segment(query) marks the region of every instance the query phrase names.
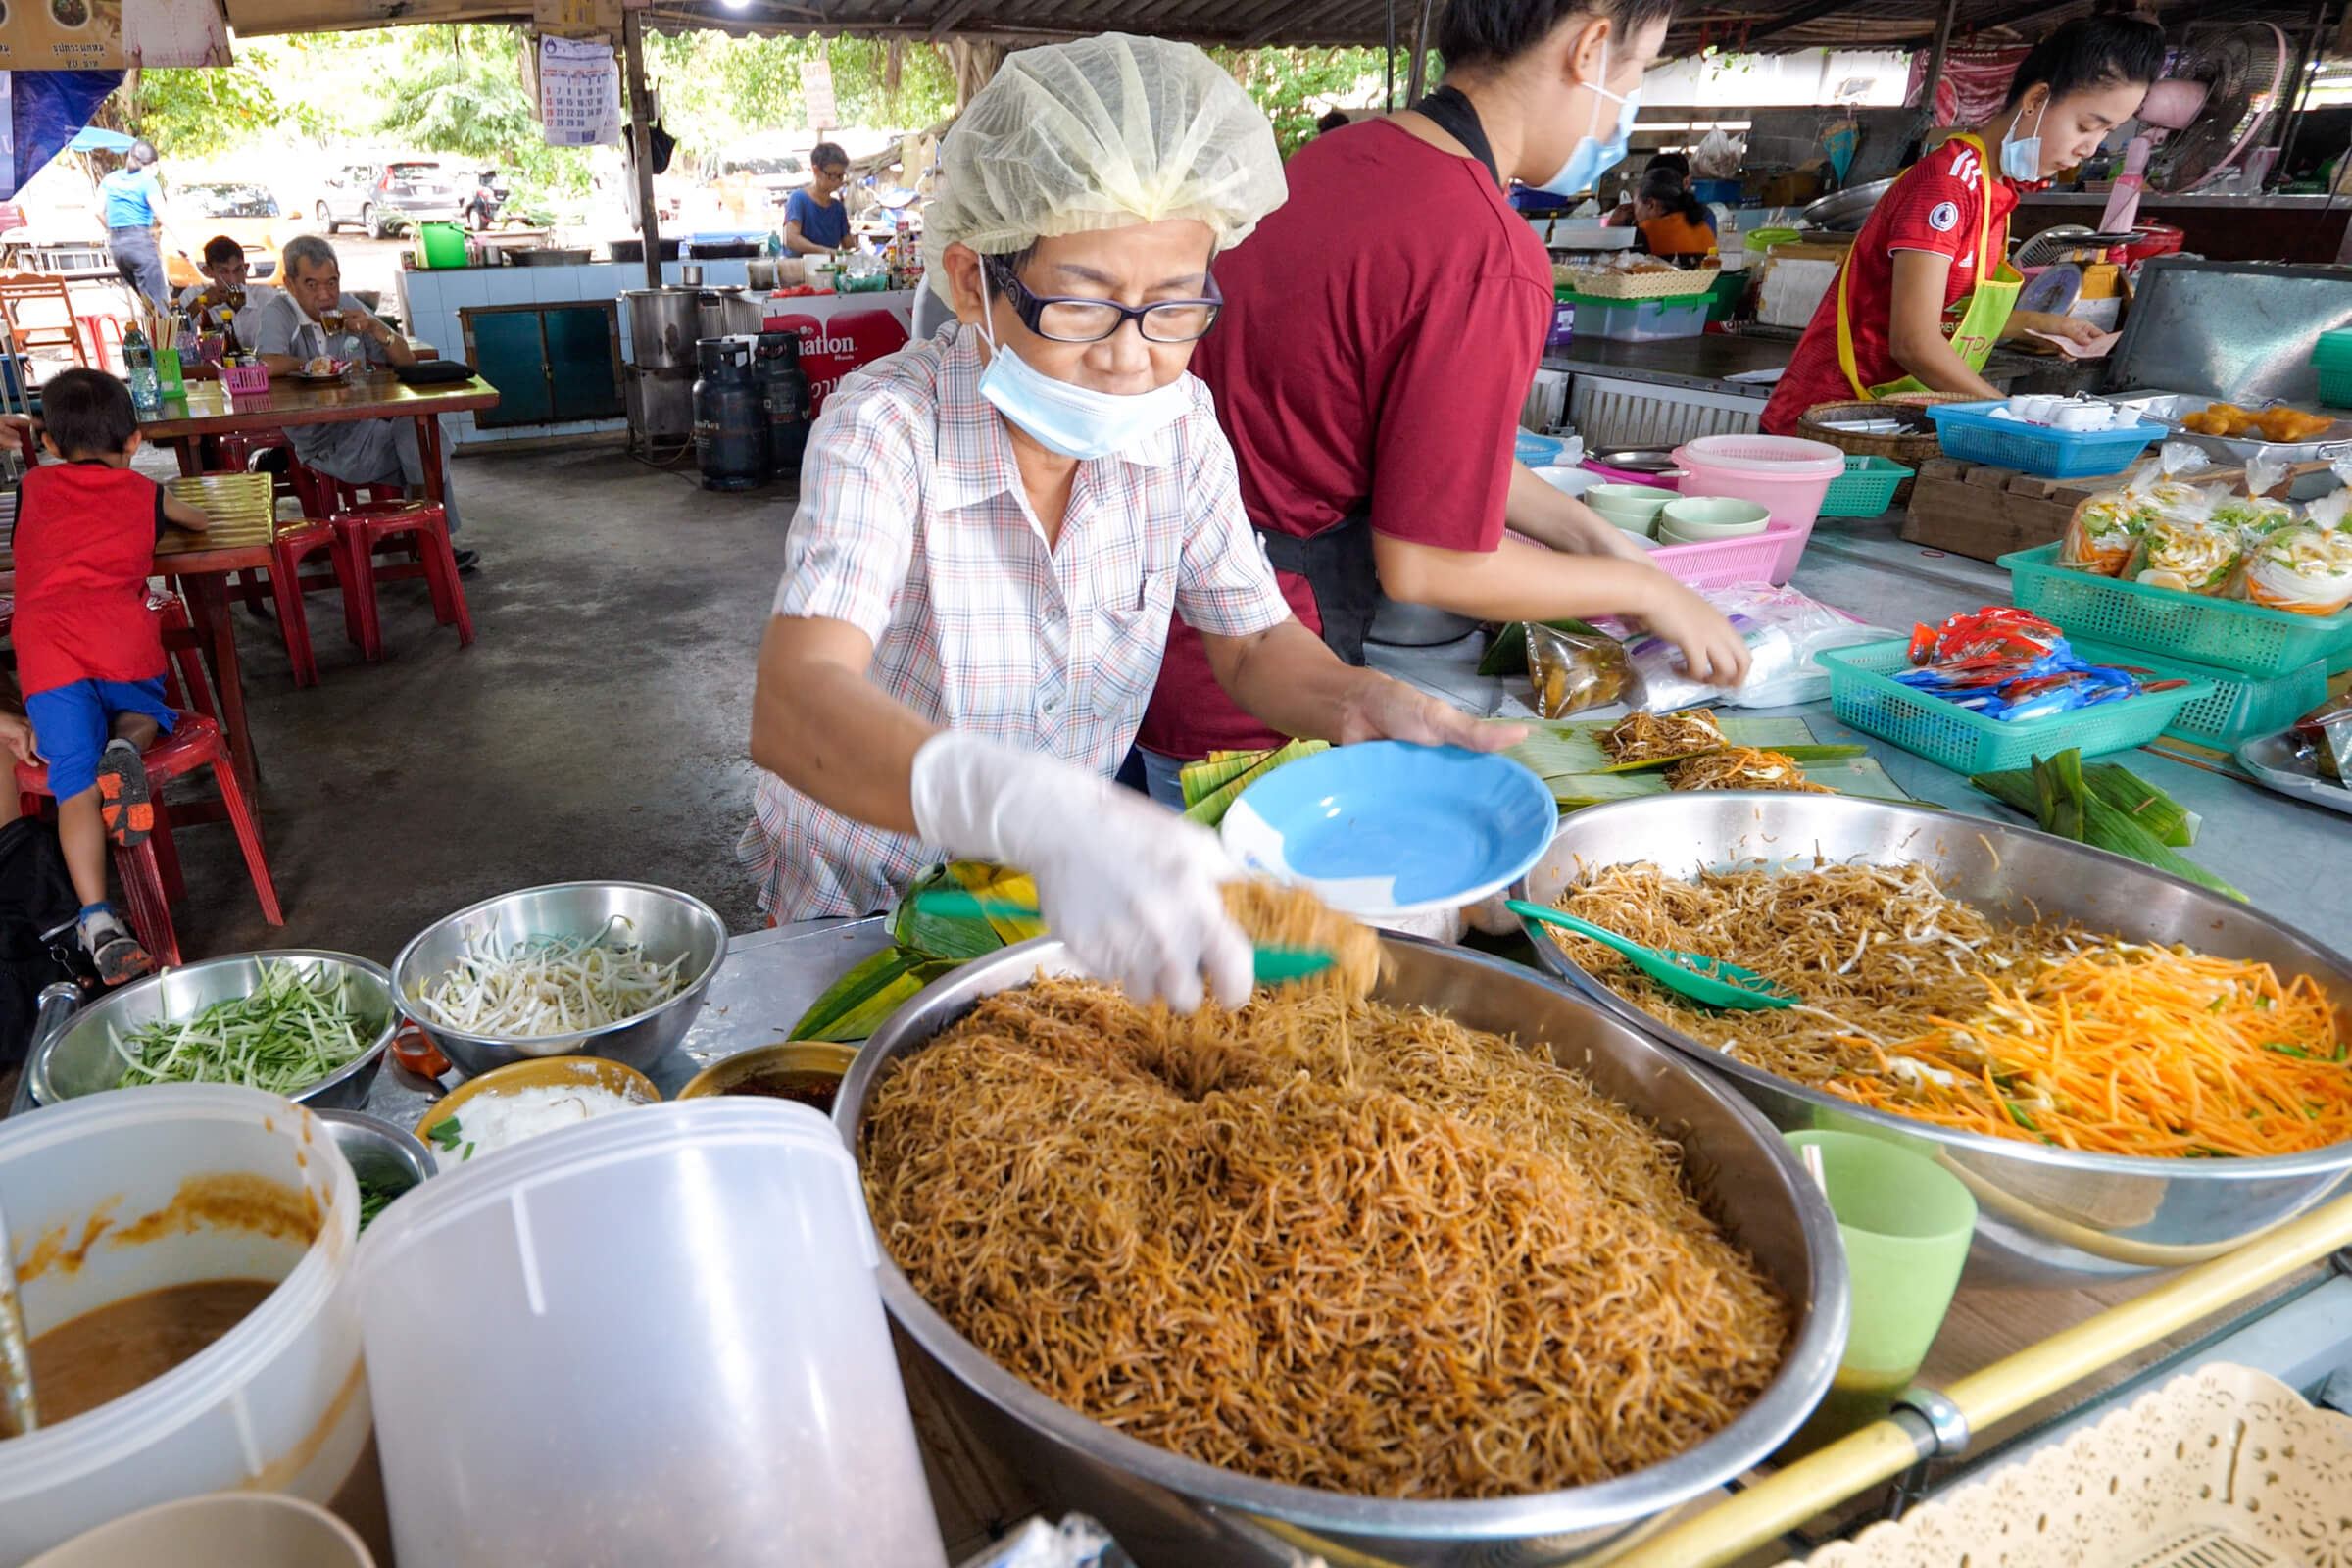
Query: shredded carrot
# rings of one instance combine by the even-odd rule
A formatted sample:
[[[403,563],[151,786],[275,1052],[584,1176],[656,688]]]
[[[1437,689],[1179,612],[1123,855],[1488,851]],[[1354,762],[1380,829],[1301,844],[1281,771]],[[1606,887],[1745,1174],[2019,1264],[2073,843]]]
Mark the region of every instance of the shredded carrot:
[[[1966,1019],[1937,1019],[1928,1032],[1887,1046],[1886,1054],[1940,1069],[1936,1076],[1833,1078],[1821,1087],[1875,1108],[1974,1133],[2042,1142],[2090,1152],[2195,1156],[2286,1154],[2352,1140],[2352,1061],[2331,1004],[2307,974],[2283,986],[2268,964],[2209,956],[2189,951],[2124,944],[2078,953],[2012,986],[1984,976],[1985,1006]]]

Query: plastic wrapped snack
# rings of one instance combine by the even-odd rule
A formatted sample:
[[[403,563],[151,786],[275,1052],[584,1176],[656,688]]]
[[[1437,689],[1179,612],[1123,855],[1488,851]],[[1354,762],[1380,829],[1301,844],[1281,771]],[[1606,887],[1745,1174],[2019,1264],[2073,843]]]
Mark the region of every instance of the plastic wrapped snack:
[[[2249,545],[2299,522],[2295,508],[2288,502],[2257,497],[2229,497],[2215,507],[2208,520],[2213,527],[2230,529]]]
[[[1544,719],[1565,717],[1589,709],[1626,700],[1634,682],[1625,648],[1611,637],[1564,632],[1541,623],[1527,624],[1527,652],[1534,709]]]
[[[2124,576],[2145,585],[2215,596],[2230,586],[2245,549],[2240,533],[2230,528],[2160,517],[2145,529]]]
[[[2330,615],[2352,605],[2352,532],[2307,523],[2273,534],[2261,542],[2247,559],[2243,581],[2244,598],[2258,605],[2312,615]]]
[[[2225,492],[2201,490],[2185,477],[2210,465],[2207,455],[2193,444],[2177,442],[2167,444],[2129,476],[2121,489],[2097,493],[2079,505],[2062,539],[2057,564],[2070,568],[2106,576],[2123,576],[2137,553],[2142,535],[2159,517],[2177,522],[2204,522]]]
[[[2333,697],[2302,717],[2292,729],[2296,744],[2308,755],[2320,776],[2342,787],[2352,780],[2352,696]]]

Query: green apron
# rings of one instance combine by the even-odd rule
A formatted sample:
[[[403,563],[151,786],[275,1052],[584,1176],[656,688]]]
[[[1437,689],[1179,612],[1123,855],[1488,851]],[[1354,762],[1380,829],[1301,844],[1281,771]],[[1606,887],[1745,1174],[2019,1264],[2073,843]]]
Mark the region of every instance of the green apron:
[[[1989,159],[1982,141],[1972,134],[1952,138],[1976,148],[1984,200],[1984,217],[1980,225],[1975,276],[1980,280],[1965,302],[1961,318],[1949,337],[1950,346],[1971,370],[1981,372],[2010,315],[2025,281],[2006,260],[2008,232],[2004,222],[1997,248],[1991,245],[1992,187]],[[1838,276],[1838,342],[1839,365],[1857,398],[1876,399],[1903,393],[1933,391],[1913,376],[1868,387],[1862,384],[1855,356],[1849,311],[1847,280],[1854,260],[1850,251]],[[1988,258],[1997,258],[1997,271],[1987,269]]]

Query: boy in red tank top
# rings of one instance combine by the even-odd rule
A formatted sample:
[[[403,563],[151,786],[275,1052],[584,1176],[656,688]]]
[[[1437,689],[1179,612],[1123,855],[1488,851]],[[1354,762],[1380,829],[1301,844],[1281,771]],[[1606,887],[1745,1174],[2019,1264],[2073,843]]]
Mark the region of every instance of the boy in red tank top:
[[[165,660],[157,617],[145,607],[154,547],[168,522],[201,531],[207,516],[128,467],[141,440],[129,392],[121,380],[99,371],[72,368],[42,386],[44,445],[57,462],[34,468],[23,481],[13,543],[17,574],[14,635],[24,706],[58,804],[60,839],[81,908],[80,937],[106,984],[117,984],[149,970],[153,961],[107,902],[107,839],[134,847],[152,827],[152,803],[140,753],[176,719],[164,695]]]

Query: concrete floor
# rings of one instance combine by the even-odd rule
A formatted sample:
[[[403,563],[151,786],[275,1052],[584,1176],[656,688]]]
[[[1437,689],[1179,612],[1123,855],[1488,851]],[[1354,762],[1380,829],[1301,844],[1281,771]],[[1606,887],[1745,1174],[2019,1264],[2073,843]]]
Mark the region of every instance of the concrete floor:
[[[321,683],[296,691],[275,623],[236,612],[261,783],[264,838],[288,923],[267,926],[226,825],[193,827],[180,836],[189,895],[173,913],[186,958],[268,947],[319,946],[389,961],[406,940],[438,916],[499,892],[575,878],[624,878],[676,887],[709,901],[737,932],[761,923],[732,847],[749,815],[754,770],[747,754],[756,651],[781,566],[789,489],[730,495],[702,491],[691,468],[661,472],[604,448],[460,459],[454,469],[466,543],[483,553],[482,569],[465,581],[477,641],[461,650],[454,630],[435,625],[422,582],[390,583],[380,591],[386,658],[370,666],[344,637],[338,597],[314,593],[307,603]]]

